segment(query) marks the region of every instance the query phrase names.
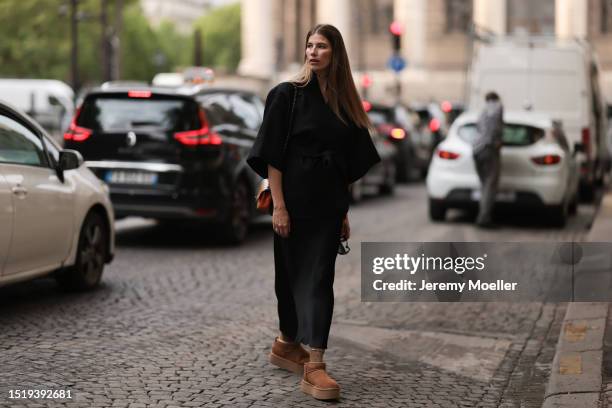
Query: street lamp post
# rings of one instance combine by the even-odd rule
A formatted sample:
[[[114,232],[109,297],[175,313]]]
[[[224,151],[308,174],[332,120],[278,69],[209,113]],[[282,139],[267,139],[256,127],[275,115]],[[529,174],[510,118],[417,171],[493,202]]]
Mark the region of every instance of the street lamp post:
[[[403,33],[403,27],[401,23],[397,21],[393,21],[388,28],[391,35],[392,42],[393,54],[389,61],[388,65],[395,73],[395,105],[400,105],[401,101],[402,90],[400,73],[406,67],[406,61],[401,56],[401,37]]]
[[[67,0],[64,4],[59,7],[59,13],[62,17],[67,15],[67,2],[69,6],[71,50],[70,65],[70,80],[73,90],[77,93],[81,85],[79,74],[79,51],[78,28],[79,22],[94,19],[98,19],[101,25],[101,35],[102,79],[107,81],[119,78],[120,69],[119,64],[119,38],[122,26],[122,17],[124,0],[116,0],[115,7],[115,27],[109,25],[108,18],[108,0],[101,0],[100,7],[101,5],[100,13],[94,15],[78,11],[79,0]]]
[[[80,86],[79,80],[78,65],[78,0],[70,0],[70,16],[71,38],[71,83],[72,87],[76,94]]]
[[[112,52],[110,39],[109,38],[108,9],[108,0],[101,0],[100,7],[100,15],[99,15],[101,27],[101,42],[102,64],[102,76],[104,82],[112,80],[111,57]]]

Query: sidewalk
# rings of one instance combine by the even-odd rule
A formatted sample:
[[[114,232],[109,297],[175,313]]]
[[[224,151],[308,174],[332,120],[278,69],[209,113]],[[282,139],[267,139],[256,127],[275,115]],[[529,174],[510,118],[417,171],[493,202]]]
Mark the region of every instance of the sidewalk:
[[[612,361],[612,316],[609,312],[610,303],[595,303],[577,302],[569,303],[557,345],[544,403],[542,408],[601,408],[612,407],[612,377],[607,367],[612,365],[606,361]],[[588,242],[612,242],[612,191],[609,187],[602,199],[601,204],[588,236]]]

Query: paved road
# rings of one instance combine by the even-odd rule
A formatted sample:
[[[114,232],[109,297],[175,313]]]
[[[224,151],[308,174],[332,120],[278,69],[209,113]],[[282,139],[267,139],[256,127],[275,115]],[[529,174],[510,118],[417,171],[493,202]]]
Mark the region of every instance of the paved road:
[[[270,228],[265,222],[256,225],[246,244],[236,249],[215,244],[213,234],[196,229],[160,227],[151,222],[131,219],[119,222],[117,257],[105,274],[103,287],[90,294],[68,294],[59,292],[53,280],[45,279],[0,289],[0,406],[133,407],[155,406],[216,407],[328,407],[299,392],[299,377],[268,366],[267,351],[276,332]],[[369,199],[350,210],[353,234],[351,254],[337,260],[336,307],[328,360],[330,371],[342,385],[341,407],[539,407],[565,306],[539,303],[485,303],[451,304],[427,303],[360,303],[359,241],[582,241],[594,214],[593,206],[581,205],[577,214],[564,229],[549,228],[538,216],[509,216],[498,230],[475,230],[470,218],[459,212],[451,212],[446,223],[432,224],[427,217],[426,197],[422,184],[400,187],[393,197]],[[10,389],[41,389],[72,390],[72,400],[8,400]]]

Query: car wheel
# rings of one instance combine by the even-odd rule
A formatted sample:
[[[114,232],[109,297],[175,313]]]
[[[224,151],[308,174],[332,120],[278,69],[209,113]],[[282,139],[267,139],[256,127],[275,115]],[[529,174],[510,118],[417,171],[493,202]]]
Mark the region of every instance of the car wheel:
[[[572,198],[572,199],[569,205],[568,211],[570,215],[575,215],[577,212],[578,204],[579,198],[578,200],[578,195],[576,192]]]
[[[399,153],[395,161],[395,181],[398,183],[406,183],[410,181],[412,173],[411,163],[413,163],[412,154],[410,151],[406,152]]]
[[[580,197],[581,201],[586,202],[591,202],[594,200],[595,194],[595,185],[592,183],[588,184],[581,184],[579,190]]]
[[[379,194],[384,195],[393,195],[395,188],[396,172],[396,168],[393,164],[389,164],[386,169],[383,184],[378,187]]]
[[[234,188],[230,205],[230,208],[227,221],[222,225],[222,234],[225,241],[232,244],[238,244],[244,241],[247,235],[251,214],[251,209],[249,201],[249,190],[245,181],[240,179]]]
[[[447,209],[442,200],[436,200],[429,198],[429,215],[431,220],[436,221],[444,221],[445,219]]]
[[[350,198],[352,203],[358,203],[362,201],[363,197],[363,188],[362,183],[359,179],[351,185],[350,190]]]
[[[598,162],[596,165],[596,172],[595,179],[594,183],[596,187],[600,187],[604,186],[605,182],[605,169],[604,165]]]
[[[551,221],[553,225],[560,228],[564,227],[567,221],[569,214],[569,204],[566,199],[564,203],[557,206],[553,206],[550,211]]]
[[[83,291],[95,288],[99,283],[101,279],[105,263],[107,253],[108,237],[108,232],[106,224],[101,215],[95,212],[90,212],[85,219],[81,228],[79,238],[75,264],[60,271],[57,276],[57,280],[60,285],[66,289]]]
[[[425,180],[427,178],[428,170],[428,166],[425,166],[420,169],[420,176],[421,180]]]
[[[385,180],[384,184],[380,185],[379,188],[379,194],[382,195],[393,195],[395,188],[395,181],[394,183],[395,176],[393,175],[391,176],[387,176]]]

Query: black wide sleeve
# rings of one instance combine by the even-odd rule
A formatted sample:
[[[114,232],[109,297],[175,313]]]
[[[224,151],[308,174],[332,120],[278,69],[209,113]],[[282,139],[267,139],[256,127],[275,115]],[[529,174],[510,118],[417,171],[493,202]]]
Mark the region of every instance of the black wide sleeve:
[[[381,160],[375,147],[369,132],[368,129],[356,127],[355,137],[349,149],[348,166],[348,184],[353,183],[365,175],[369,169]]]
[[[247,162],[254,171],[263,178],[268,178],[268,164],[282,171],[284,167],[284,146],[288,131],[290,107],[291,102],[290,95],[292,85],[288,83],[281,83],[271,90],[266,99],[263,121],[260,128],[256,139],[251,149],[247,158]]]

